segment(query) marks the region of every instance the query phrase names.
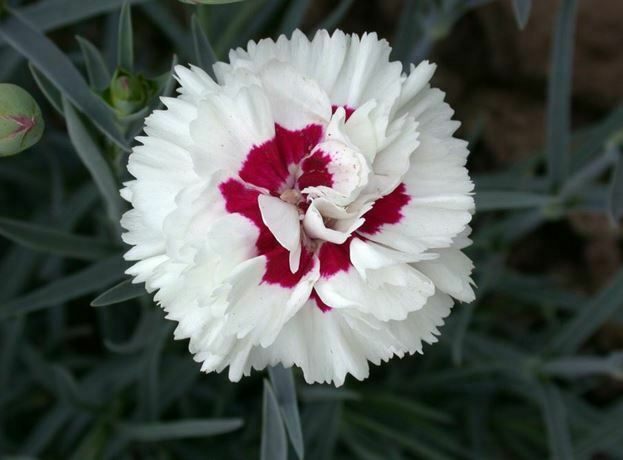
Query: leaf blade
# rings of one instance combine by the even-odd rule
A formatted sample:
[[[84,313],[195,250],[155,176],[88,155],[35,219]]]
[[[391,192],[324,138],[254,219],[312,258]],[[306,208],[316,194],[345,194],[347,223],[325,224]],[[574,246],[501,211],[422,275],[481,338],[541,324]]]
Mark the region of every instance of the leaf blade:
[[[124,2],[120,13],[117,46],[117,61],[118,67],[127,70],[128,72],[132,72],[134,63],[134,52],[133,35],[132,16],[130,4],[126,2]]]
[[[89,82],[94,89],[101,91],[107,87],[111,79],[111,75],[102,55],[96,47],[88,40],[79,36],[76,38],[81,48],[85,61]]]
[[[556,23],[554,43],[552,53],[550,75],[548,86],[547,128],[547,143],[546,147],[548,162],[548,173],[552,187],[557,188],[563,183],[568,173],[569,167],[570,139],[570,116],[571,86],[575,28],[575,15],[577,8],[577,0],[563,0],[558,12]]]
[[[91,175],[107,206],[108,215],[112,221],[118,222],[122,214],[121,202],[117,184],[110,168],[104,159],[103,155],[70,102],[65,98],[63,98],[63,111],[65,115],[69,137],[79,157]]]
[[[623,269],[617,272],[612,278],[607,286],[603,289],[587,304],[576,313],[577,314],[566,323],[552,339],[549,344],[549,350],[555,354],[569,354],[575,352],[583,342],[587,339],[619,308],[623,305]]]
[[[5,302],[0,307],[0,319],[28,313],[59,304],[77,298],[115,282],[123,276],[126,264],[119,256],[114,256],[60,279],[54,281],[29,293]]]
[[[118,248],[108,242],[88,237],[74,235],[67,233],[42,227],[11,219],[0,217],[0,235],[14,242],[29,248],[62,256],[88,260],[109,256]]]
[[[541,385],[539,393],[545,422],[547,427],[551,458],[557,460],[573,460],[573,452],[567,419],[566,410],[559,391],[553,384],[548,383]]]
[[[300,418],[292,369],[280,366],[274,366],[269,368],[269,374],[279,406],[280,407],[286,429],[291,442],[299,459],[304,459],[304,445]]]
[[[276,397],[268,380],[264,380],[263,412],[263,416],[261,446],[261,451],[260,460],[287,460],[287,441],[286,434],[279,406]]]
[[[517,23],[520,29],[524,29],[529,19],[530,14],[532,7],[532,0],[513,0],[513,7]]]
[[[91,302],[91,306],[96,307],[108,306],[143,296],[147,293],[143,284],[133,284],[131,280],[125,280],[102,293]]]
[[[199,66],[214,78],[213,66],[218,60],[211,44],[199,20],[196,15],[193,15],[191,21],[191,29],[192,33],[195,57]]]
[[[242,419],[190,419],[171,422],[136,424],[131,425],[125,424],[119,427],[122,434],[133,440],[144,442],[156,442],[166,440],[213,436],[228,433],[236,430],[243,426]]]
[[[514,209],[537,208],[546,205],[552,198],[547,195],[529,192],[515,191],[482,191],[475,194],[476,208],[478,212]]]

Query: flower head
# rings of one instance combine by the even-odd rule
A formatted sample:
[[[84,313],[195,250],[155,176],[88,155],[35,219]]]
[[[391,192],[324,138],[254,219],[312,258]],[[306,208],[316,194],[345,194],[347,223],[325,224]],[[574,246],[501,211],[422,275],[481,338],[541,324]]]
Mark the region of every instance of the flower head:
[[[352,35],[319,31],[311,41],[297,30],[290,39],[264,40],[230,52],[229,63],[215,64],[216,83],[200,68],[177,67],[180,96],[163,100],[168,110],[154,112],[146,121],[146,134],[131,154],[128,169],[136,179],[127,183],[122,194],[134,207],[123,216],[124,240],[132,246],[125,258],[136,262],[128,272],[147,286],[177,325],[175,337],[190,339],[190,350],[206,372],[220,371],[229,366],[229,378],[235,381],[254,370],[279,363],[301,367],[307,382],[343,383],[347,373],[361,380],[369,375],[369,362],[377,364],[390,358],[422,351],[423,342],[433,343],[455,299],[472,301],[471,262],[460,250],[469,244],[469,224],[474,207],[471,184],[465,165],[468,153],[465,142],[452,137],[459,124],[451,119],[453,113],[440,90],[429,87],[435,66],[425,61],[404,74],[400,63],[389,61],[390,46],[374,34]]]

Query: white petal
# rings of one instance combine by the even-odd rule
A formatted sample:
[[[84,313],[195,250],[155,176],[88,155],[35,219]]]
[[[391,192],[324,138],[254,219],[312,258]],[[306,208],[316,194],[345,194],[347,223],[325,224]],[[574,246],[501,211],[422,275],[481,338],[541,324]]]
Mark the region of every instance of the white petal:
[[[241,88],[236,96],[231,97],[222,93],[216,93],[210,94],[200,102],[197,117],[190,125],[190,133],[194,142],[194,147],[192,152],[194,165],[197,172],[205,177],[209,177],[217,170],[227,170],[234,174],[238,172],[252,147],[260,145],[274,137],[274,124],[268,100],[262,90],[257,87]]]
[[[258,197],[258,204],[260,209],[263,222],[269,229],[280,244],[291,253],[290,268],[293,273],[297,271],[299,267],[300,257],[301,252],[300,245],[301,236],[300,233],[300,222],[298,209],[294,204],[287,203],[279,198],[269,195],[260,194]]]
[[[331,103],[326,93],[313,80],[298,73],[291,65],[276,61],[271,61],[266,64],[260,75],[263,87],[270,103],[275,122],[284,127],[291,130],[299,130],[311,124],[327,125],[331,117]]]
[[[316,290],[323,302],[336,309],[347,308],[355,309],[363,313],[372,315],[382,321],[406,319],[407,314],[420,308],[425,304],[427,298],[433,295],[435,289],[433,284],[429,279],[413,268],[405,264],[401,264],[368,271],[365,281],[355,269],[336,273],[327,279],[321,278],[316,285]]]
[[[417,269],[429,277],[435,284],[437,288],[459,300],[466,302],[470,302],[474,300],[475,296],[472,287],[473,282],[470,276],[473,269],[473,264],[471,260],[458,249],[451,248],[437,250],[438,257],[433,260],[423,261],[416,264]]]

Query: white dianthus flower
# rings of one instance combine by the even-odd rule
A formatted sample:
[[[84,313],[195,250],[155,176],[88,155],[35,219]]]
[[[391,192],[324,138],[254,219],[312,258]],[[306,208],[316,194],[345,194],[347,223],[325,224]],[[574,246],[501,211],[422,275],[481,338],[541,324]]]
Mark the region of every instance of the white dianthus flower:
[[[167,110],[157,111],[146,119],[145,135],[129,157],[128,169],[134,177],[121,192],[133,207],[123,217],[124,241],[132,246],[125,258],[136,263],[127,272],[149,289],[177,326],[175,338],[188,338],[190,350],[205,372],[228,370],[233,382],[255,370],[278,364],[300,366],[307,381],[343,384],[347,373],[361,380],[369,375],[369,364],[422,351],[422,342],[433,343],[455,300],[472,301],[471,262],[461,250],[469,244],[469,224],[473,210],[472,185],[465,166],[468,153],[466,142],[452,137],[458,126],[442,92],[428,84],[436,66],[424,61],[405,74],[400,63],[389,61],[390,46],[374,34],[352,35],[319,31],[311,41],[298,30],[291,38],[265,39],[230,52],[229,62],[215,64],[216,82],[198,67],[178,67],[179,97],[163,99]]]

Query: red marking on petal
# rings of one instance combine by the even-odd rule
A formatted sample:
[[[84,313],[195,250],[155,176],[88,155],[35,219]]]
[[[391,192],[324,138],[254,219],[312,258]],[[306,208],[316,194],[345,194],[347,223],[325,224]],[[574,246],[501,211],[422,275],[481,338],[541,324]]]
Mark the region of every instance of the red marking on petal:
[[[324,131],[321,125],[311,124],[300,130],[292,131],[285,129],[279,125],[275,125],[276,140],[281,157],[286,165],[297,164],[312,151],[315,146],[321,141]]]
[[[278,191],[287,180],[289,175],[287,166],[282,160],[277,144],[276,139],[271,139],[263,144],[252,148],[247,157],[239,173],[240,178],[246,182],[267,189],[276,194]]]
[[[348,106],[342,105],[344,106],[336,105],[332,105],[332,113],[334,114],[337,110],[340,107],[344,108],[345,112],[345,120],[348,121],[348,120],[353,113],[357,110],[353,108]]]
[[[263,277],[262,281],[271,284],[276,284],[286,288],[291,288],[297,285],[300,281],[309,271],[313,269],[315,261],[311,252],[304,248],[302,250],[299,269],[296,273],[292,273],[289,267],[289,251],[279,245],[270,252],[263,254],[267,257],[266,271]]]
[[[280,245],[268,228],[263,222],[258,203],[258,197],[260,193],[235,179],[229,179],[219,185],[220,191],[226,202],[226,210],[231,213],[237,213],[249,219],[259,230],[258,238],[255,243],[258,255],[264,255],[266,259],[266,271],[261,282],[279,285],[286,288],[293,288],[314,266],[314,260],[311,252],[303,247],[299,269],[295,274],[291,272],[289,266],[289,252]]]
[[[402,212],[403,207],[407,205],[411,198],[406,192],[406,187],[404,183],[401,183],[390,193],[378,199],[373,205],[372,209],[363,216],[365,220],[364,224],[358,229],[358,232],[369,234],[374,234],[380,232],[382,226],[386,224],[397,224],[404,216]]]
[[[313,300],[316,304],[316,305],[321,311],[325,313],[332,310],[333,308],[328,305],[322,301],[322,300],[315,289],[313,289],[309,299]]]
[[[267,189],[274,194],[278,194],[290,178],[289,166],[300,162],[302,158],[309,154],[322,137],[323,129],[320,125],[310,125],[300,130],[292,131],[275,124],[275,137],[259,146],[254,146],[247,156],[239,173],[240,178],[250,184]]]
[[[313,154],[303,160],[301,164],[301,169],[302,173],[297,182],[299,190],[302,190],[310,186],[324,186],[331,187],[333,184],[333,178],[328,168],[332,158],[326,153],[321,150],[316,150]]]
[[[320,275],[324,278],[328,278],[342,271],[348,271],[351,266],[350,259],[350,244],[353,238],[350,238],[342,244],[329,243],[327,242],[323,243],[319,250],[318,255],[320,262]]]

